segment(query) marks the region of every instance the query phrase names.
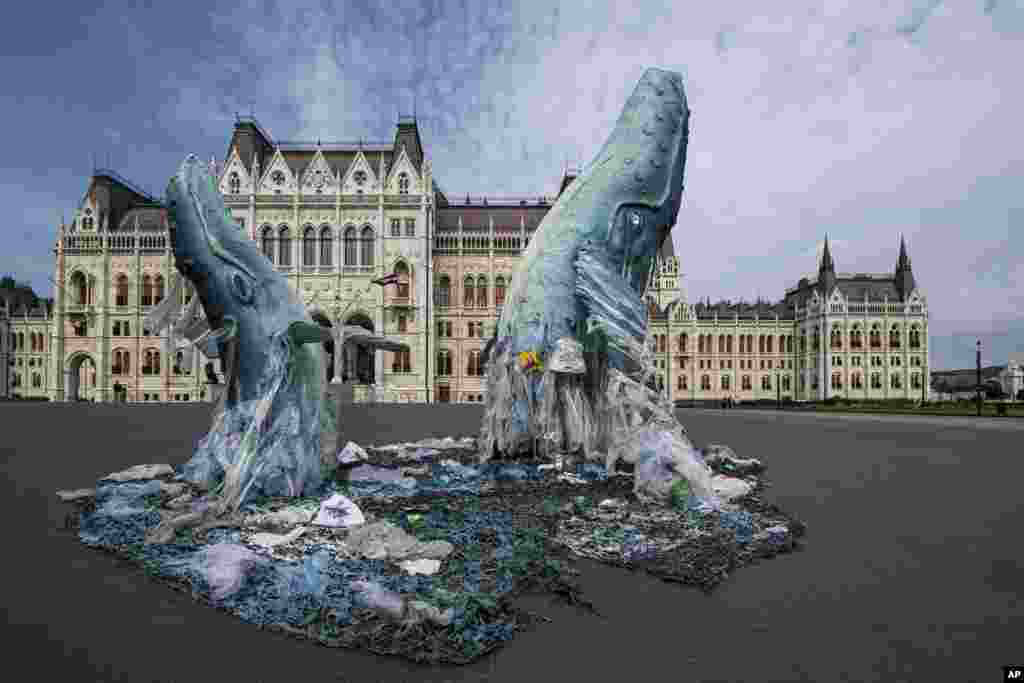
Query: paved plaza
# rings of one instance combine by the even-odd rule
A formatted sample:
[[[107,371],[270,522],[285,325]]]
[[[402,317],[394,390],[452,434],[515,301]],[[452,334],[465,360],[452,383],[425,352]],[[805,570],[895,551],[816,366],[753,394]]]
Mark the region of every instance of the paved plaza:
[[[582,586],[602,617],[536,595],[523,599],[523,607],[553,619],[470,666],[429,668],[361,652],[328,649],[251,626],[148,579],[139,569],[81,545],[62,523],[69,508],[58,501],[55,490],[93,486],[99,476],[140,463],[183,463],[209,425],[209,405],[0,404],[0,499],[4,507],[3,638],[7,671],[33,671],[38,677],[82,681],[461,681],[634,680],[657,673],[658,681],[995,681],[1002,664],[1020,663],[1024,627],[1021,483],[1024,479],[1024,420],[805,414],[769,411],[683,410],[679,415],[697,444],[726,443],[741,457],[762,458],[772,485],[764,497],[808,524],[803,551],[741,569],[712,595],[588,561],[580,561]],[[365,445],[435,436],[476,434],[483,410],[477,406],[380,405],[351,407],[344,417],[345,437]]]

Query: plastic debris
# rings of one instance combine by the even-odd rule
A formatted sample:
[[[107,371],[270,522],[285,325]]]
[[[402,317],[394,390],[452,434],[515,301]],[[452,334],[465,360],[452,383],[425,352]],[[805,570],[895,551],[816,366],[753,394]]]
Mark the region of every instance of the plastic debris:
[[[451,623],[454,615],[454,609],[450,607],[442,612],[440,609],[423,601],[413,600],[406,605],[405,620],[412,623],[417,623],[421,621],[429,621],[437,624],[441,626],[446,626]]]
[[[295,526],[309,524],[313,516],[313,511],[297,506],[290,506],[274,512],[255,514],[246,521],[250,525],[265,529],[289,529]]]
[[[312,521],[314,525],[330,527],[352,527],[365,523],[366,519],[358,506],[343,494],[334,494],[329,498],[322,502],[316,518]]]
[[[392,483],[402,487],[413,488],[416,484],[415,480],[407,477],[403,477],[401,471],[397,469],[384,468],[366,464],[358,466],[351,470],[348,477],[350,482],[371,482]]]
[[[711,479],[712,488],[719,497],[730,501],[748,495],[753,489],[753,485],[745,480],[723,475],[714,475]]]
[[[344,543],[350,550],[368,559],[412,560],[417,559],[442,559],[448,556],[454,549],[451,543],[441,540],[421,542],[400,528],[385,521],[379,521],[354,528]]]
[[[635,459],[634,490],[638,497],[666,504],[670,499],[672,487],[680,476],[688,480],[693,495],[710,502],[717,500],[711,482],[711,472],[689,444],[679,439],[676,433],[660,429],[653,425],[647,425],[633,433],[629,441],[619,447],[620,453],[625,447],[636,453],[630,454],[626,461]]]
[[[760,460],[738,458],[729,446],[715,444],[709,444],[699,451],[708,466],[716,467],[733,476],[746,476],[760,473],[764,468]]]
[[[85,500],[95,498],[96,494],[96,489],[78,489],[74,490],[60,490],[55,493],[63,502],[73,502],[81,500]]]
[[[174,470],[170,465],[164,464],[140,464],[119,472],[112,473],[101,479],[104,480],[122,482],[156,479],[162,477],[170,476],[174,474]]]
[[[301,526],[284,535],[264,532],[254,534],[250,537],[248,542],[253,545],[258,545],[263,547],[270,548],[290,543],[296,540],[306,532],[306,528]]]
[[[720,512],[719,523],[723,528],[731,530],[735,533],[737,541],[741,543],[748,543],[753,539],[754,529],[754,521],[752,517],[748,512],[741,510],[724,510]]]
[[[343,449],[338,453],[337,458],[338,463],[342,465],[350,465],[359,463],[367,460],[368,456],[365,450],[356,443],[349,441]]]
[[[216,600],[222,600],[236,593],[242,586],[248,573],[255,567],[266,562],[265,558],[242,545],[231,543],[219,543],[206,546],[184,561],[184,563],[201,569],[212,591],[212,597]]]
[[[548,362],[548,367],[552,372],[564,374],[585,374],[586,366],[584,361],[582,344],[571,338],[565,337],[556,341],[555,345]]]
[[[351,586],[357,593],[359,602],[367,607],[375,610],[393,619],[398,620],[404,616],[406,606],[400,595],[384,588],[377,583],[364,581],[352,581]]]
[[[438,571],[441,565],[441,561],[436,559],[430,559],[425,558],[421,559],[403,561],[398,564],[409,574],[433,575]]]

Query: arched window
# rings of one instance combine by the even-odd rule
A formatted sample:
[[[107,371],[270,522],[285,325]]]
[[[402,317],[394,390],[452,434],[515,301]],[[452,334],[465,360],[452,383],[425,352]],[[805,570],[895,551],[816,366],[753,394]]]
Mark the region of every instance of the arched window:
[[[42,382],[41,375],[38,373],[33,373],[32,378],[32,386],[35,388],[41,388]]]
[[[440,350],[437,355],[437,372],[439,376],[450,376],[452,373],[451,352],[447,350]]]
[[[733,353],[733,336],[729,334],[726,338],[726,353]]]
[[[131,373],[130,364],[130,355],[128,351],[124,350],[115,350],[113,354],[112,367],[112,374],[119,375],[127,375]]]
[[[752,383],[750,375],[743,375],[741,379],[741,390],[748,391],[752,390]]]
[[[788,353],[792,353],[794,351],[793,336],[788,334],[786,337],[786,349]]]
[[[302,242],[303,261],[302,262],[303,266],[316,266],[316,252],[315,231],[312,226],[306,226],[303,233]]]
[[[766,353],[766,348],[765,335],[761,334],[758,338],[759,342],[758,346],[759,350],[759,353]]]
[[[837,326],[833,326],[830,333],[830,348],[833,350],[839,350],[842,348],[841,329]]]
[[[434,294],[434,304],[440,308],[446,308],[450,306],[451,298],[451,281],[448,275],[442,275],[438,278]]]
[[[773,345],[774,335],[766,335],[767,353],[773,353]]]
[[[505,290],[506,286],[504,277],[499,275],[495,279],[494,291],[495,297],[495,303],[496,307],[500,307],[504,305],[505,301]]]
[[[160,375],[160,352],[154,349],[146,349],[143,356],[142,375]]]
[[[901,389],[901,378],[899,373],[894,373],[890,375],[891,389]]]
[[[832,374],[831,379],[831,388],[837,390],[842,388],[842,377],[840,373],[837,372]]]
[[[677,379],[677,390],[681,391],[685,391],[687,388],[687,379],[685,375],[679,375]]]
[[[909,348],[916,349],[920,348],[920,330],[917,324],[912,324],[909,335]]]
[[[290,267],[292,264],[292,251],[290,230],[288,226],[280,226],[278,234],[279,249],[278,262],[279,266]]]
[[[16,337],[15,350],[20,351],[24,351],[24,333],[18,332]]]
[[[403,172],[398,175],[398,185],[400,194],[409,194],[409,178],[407,173]]]
[[[122,273],[116,276],[115,283],[115,305],[119,307],[124,307],[128,306],[129,290],[129,282],[127,276]]]
[[[475,301],[474,282],[474,278],[471,276],[466,276],[464,280],[464,288],[463,307],[472,307]]]
[[[488,305],[488,286],[487,277],[480,275],[477,281],[477,306],[485,309]]]
[[[686,333],[682,333],[678,335],[678,348],[679,352],[683,353],[687,353],[688,341],[688,337]]]
[[[164,297],[164,276],[157,274],[154,279],[154,290],[153,301],[154,305],[160,303]]]
[[[862,377],[859,372],[854,372],[851,376],[851,387],[854,389],[863,389]]]
[[[361,236],[361,265],[366,268],[373,267],[374,263],[374,232],[371,227],[365,226],[362,231]]]
[[[881,333],[879,323],[873,324],[869,334],[869,343],[871,348],[881,348]]]
[[[261,250],[263,254],[272,264],[276,262],[274,245],[273,230],[271,226],[267,225],[262,228],[261,233]]]
[[[821,336],[816,329],[813,333],[812,342],[812,350],[816,352],[820,350]]]
[[[346,228],[343,236],[344,262],[344,266],[354,266],[358,265],[357,256],[357,235],[355,226],[350,226]]]
[[[410,293],[409,290],[409,271],[408,267],[404,261],[398,261],[394,268],[394,272],[398,277],[398,281],[396,287],[396,292],[395,299],[401,301],[408,301]]]
[[[482,370],[480,362],[480,350],[470,350],[467,354],[467,363],[466,376],[482,376]]]
[[[862,332],[858,323],[854,323],[850,332],[850,345],[851,349],[858,349],[862,348]]]
[[[778,349],[779,353],[785,352],[785,335],[778,335]]]
[[[229,177],[229,190],[231,194],[239,194],[240,190],[240,178],[237,172],[232,172]]]
[[[320,228],[320,266],[332,266],[333,241],[332,232],[330,227],[325,225]]]
[[[704,374],[701,378],[701,390],[707,391],[711,389],[711,382],[710,375]]]
[[[409,349],[400,351],[392,352],[392,373],[407,373],[411,372],[411,358]]]
[[[84,305],[88,303],[88,286],[87,281],[83,273],[79,272],[74,272],[71,277],[71,291],[75,292],[77,296],[74,303],[80,305]]]
[[[153,283],[151,278],[148,274],[142,275],[142,282],[141,305],[144,306],[151,306],[153,303]]]
[[[899,349],[901,345],[901,337],[899,327],[897,324],[893,324],[890,330],[889,337],[889,347],[895,349]]]
[[[719,334],[718,337],[718,353],[723,354],[725,353],[725,335]]]

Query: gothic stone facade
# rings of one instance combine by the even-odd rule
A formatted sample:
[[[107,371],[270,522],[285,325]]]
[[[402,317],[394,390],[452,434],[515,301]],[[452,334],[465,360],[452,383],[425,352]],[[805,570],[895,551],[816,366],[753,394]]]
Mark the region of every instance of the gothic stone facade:
[[[414,119],[400,118],[392,141],[351,143],[274,141],[253,118],[238,118],[224,163],[214,165],[228,208],[240,226],[288,279],[322,325],[356,324],[409,343],[409,353],[382,352],[331,363],[331,378],[357,380],[356,400],[481,402],[484,390],[480,353],[497,319],[517,261],[551,204],[550,198],[448,198],[435,182]],[[886,275],[836,274],[827,248],[816,280],[803,279],[777,304],[688,303],[681,297],[679,261],[670,251],[663,253],[652,277],[650,300],[651,340],[665,391],[674,399],[695,400],[790,398],[809,401],[835,395],[868,398],[917,397],[928,371],[927,310],[902,243],[896,271]],[[11,383],[21,396],[44,396],[54,400],[196,401],[206,399],[205,359],[197,352],[187,368],[166,336],[149,336],[142,331],[142,316],[163,297],[174,269],[164,210],[156,200],[110,170],[97,170],[71,224],[60,225],[55,251],[55,303],[39,317],[7,316]],[[381,288],[370,281],[394,271],[400,283]],[[563,192],[574,176],[567,173],[560,186]]]

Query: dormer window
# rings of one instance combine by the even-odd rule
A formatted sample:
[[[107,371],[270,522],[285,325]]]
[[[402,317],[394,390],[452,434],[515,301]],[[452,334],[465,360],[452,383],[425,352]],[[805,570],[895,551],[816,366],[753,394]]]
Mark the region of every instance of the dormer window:
[[[240,178],[237,172],[231,172],[229,179],[229,190],[230,194],[240,194]]]
[[[409,179],[408,174],[404,173],[399,173],[398,180],[398,186],[400,194],[409,194]]]
[[[275,193],[281,194],[281,189],[284,185],[285,181],[285,177],[284,173],[280,170],[275,170],[271,176],[272,183],[276,186]]]
[[[353,178],[356,185],[361,187],[365,184],[367,180],[367,176],[366,172],[362,170],[359,170],[354,173]]]
[[[83,230],[91,230],[93,227],[93,213],[91,208],[86,208],[84,211],[84,216],[82,220],[82,224]]]

